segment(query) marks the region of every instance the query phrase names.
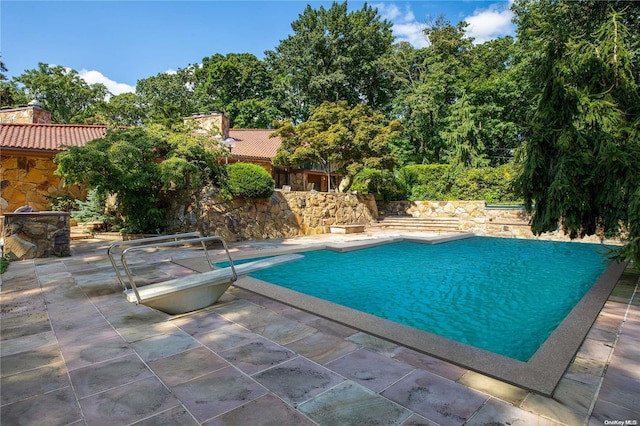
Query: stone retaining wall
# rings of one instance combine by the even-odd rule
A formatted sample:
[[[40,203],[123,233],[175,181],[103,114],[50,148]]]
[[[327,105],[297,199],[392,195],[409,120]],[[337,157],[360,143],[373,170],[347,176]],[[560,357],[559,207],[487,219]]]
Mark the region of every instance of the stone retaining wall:
[[[540,235],[534,235],[530,227],[531,216],[525,211],[524,207],[512,206],[494,206],[488,207],[485,201],[397,201],[385,203],[380,211],[385,214],[409,215],[415,217],[446,218],[457,218],[459,222],[459,230],[480,235],[516,238],[557,240],[562,241],[570,241],[569,237],[560,229]],[[597,243],[601,242],[601,237],[594,235],[586,237],[580,241]],[[606,242],[617,243],[614,239]]]
[[[283,191],[277,191],[268,199],[244,199],[224,200],[211,191],[203,190],[197,197],[173,196],[169,201],[171,213],[165,226],[166,233],[197,231],[205,235],[220,235],[228,241],[257,240],[329,233],[329,226],[339,224],[369,224],[377,218],[378,212],[373,196],[338,193]]]
[[[53,256],[70,256],[70,233],[69,212],[25,212],[23,213],[4,213],[3,225],[4,253],[8,253],[11,260],[19,260]]]
[[[21,155],[7,154],[3,152],[0,158],[0,174],[1,178],[0,185],[1,190],[0,197],[0,213],[11,212],[20,207],[27,205],[38,211],[44,211],[50,209],[50,198],[66,194],[76,198],[85,198],[86,190],[80,186],[74,185],[64,186],[62,178],[54,174],[57,167],[52,158],[36,157]]]

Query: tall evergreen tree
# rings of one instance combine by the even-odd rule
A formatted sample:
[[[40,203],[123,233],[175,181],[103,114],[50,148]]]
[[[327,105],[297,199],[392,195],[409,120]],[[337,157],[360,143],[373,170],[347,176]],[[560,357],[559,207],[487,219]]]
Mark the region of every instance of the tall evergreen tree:
[[[640,107],[638,55],[638,35],[630,32],[626,22],[636,26],[640,19],[640,5],[621,2],[607,2],[608,13],[603,13],[601,2],[541,1],[523,1],[516,2],[515,8],[519,24],[518,33],[521,43],[532,55],[530,76],[533,85],[540,88],[533,117],[527,128],[522,173],[518,181],[527,209],[533,212],[532,230],[537,233],[553,230],[560,226],[573,237],[600,233],[606,235],[625,235],[630,239],[623,256],[640,261],[640,133]],[[624,6],[624,11],[616,10],[616,6]]]

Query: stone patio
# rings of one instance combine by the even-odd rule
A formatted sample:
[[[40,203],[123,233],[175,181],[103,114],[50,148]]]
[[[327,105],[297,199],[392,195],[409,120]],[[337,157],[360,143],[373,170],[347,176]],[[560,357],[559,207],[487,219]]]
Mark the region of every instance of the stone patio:
[[[166,424],[187,425],[439,425],[535,424],[602,425],[614,420],[640,421],[640,299],[637,289],[639,274],[627,272],[621,278],[552,398],[543,397],[249,292],[233,286],[217,304],[197,312],[173,317],[126,301],[105,253],[109,241],[86,240],[72,242],[72,257],[13,262],[1,277],[0,422],[4,425],[70,425]],[[134,266],[149,279],[165,279],[194,272],[167,259],[166,253],[151,254]],[[330,235],[273,241],[246,242],[233,245],[235,250],[257,250],[275,244],[308,244],[313,241],[372,238],[370,234]],[[194,256],[189,250],[181,256]]]

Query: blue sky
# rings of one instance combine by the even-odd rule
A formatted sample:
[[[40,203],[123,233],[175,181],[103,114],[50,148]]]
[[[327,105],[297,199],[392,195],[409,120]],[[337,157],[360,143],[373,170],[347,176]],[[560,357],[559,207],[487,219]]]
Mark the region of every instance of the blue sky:
[[[24,70],[37,68],[39,62],[75,69],[89,83],[102,82],[114,94],[135,90],[135,84],[139,80],[202,62],[202,58],[218,53],[251,53],[262,59],[266,50],[274,50],[282,40],[293,34],[291,25],[309,4],[314,8],[331,7],[331,2],[290,0],[286,1],[230,1],[52,1],[2,0],[0,6],[0,49],[3,61],[9,70],[8,78],[22,74]],[[406,40],[419,48],[427,44],[420,30],[442,15],[455,24],[463,19],[470,23],[469,34],[479,42],[513,33],[514,27],[511,23],[510,0],[450,0],[374,1],[367,3],[377,8],[381,17],[392,22],[396,40]],[[363,1],[348,1],[349,10],[361,9]]]

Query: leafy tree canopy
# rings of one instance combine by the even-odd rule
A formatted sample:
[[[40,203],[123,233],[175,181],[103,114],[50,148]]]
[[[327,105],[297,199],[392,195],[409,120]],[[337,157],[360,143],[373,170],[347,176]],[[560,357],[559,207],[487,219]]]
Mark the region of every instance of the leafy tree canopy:
[[[391,80],[381,67],[380,58],[389,53],[393,42],[390,22],[380,19],[377,10],[365,4],[362,9],[349,13],[346,2],[339,4],[334,2],[328,10],[323,7],[314,10],[309,4],[292,26],[294,34],[281,42],[275,51],[266,51],[267,61],[274,74],[274,96],[290,118],[296,121],[303,120],[308,116],[310,107],[318,106],[325,101],[332,102],[344,101],[353,106],[363,102],[376,109],[386,106],[391,96]],[[283,103],[278,96],[285,97]]]
[[[75,122],[81,119],[82,114],[92,105],[105,99],[108,94],[107,88],[103,85],[98,83],[90,85],[85,82],[75,70],[70,70],[61,66],[50,66],[40,62],[37,69],[27,71],[13,80],[23,85],[23,98],[36,99],[41,103],[43,108],[52,113],[52,122],[62,124]]]
[[[292,124],[283,124],[273,133],[281,137],[282,143],[274,160],[274,164],[301,166],[305,164],[320,164],[328,174],[330,166],[337,166],[340,172],[352,175],[363,167],[383,169],[392,169],[397,162],[390,149],[390,140],[400,134],[402,129],[398,120],[388,122],[381,113],[375,111],[367,105],[361,104],[351,108],[345,100],[337,103],[326,102],[313,110],[308,120],[296,126]]]

